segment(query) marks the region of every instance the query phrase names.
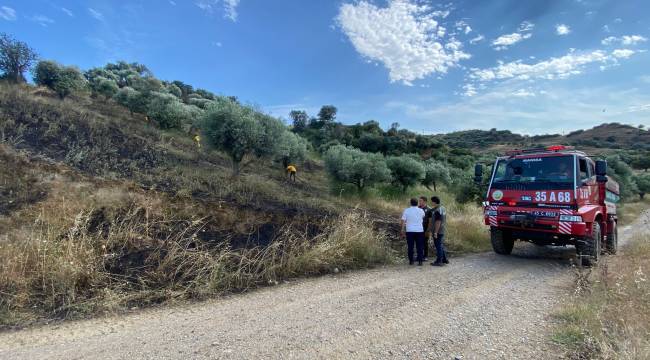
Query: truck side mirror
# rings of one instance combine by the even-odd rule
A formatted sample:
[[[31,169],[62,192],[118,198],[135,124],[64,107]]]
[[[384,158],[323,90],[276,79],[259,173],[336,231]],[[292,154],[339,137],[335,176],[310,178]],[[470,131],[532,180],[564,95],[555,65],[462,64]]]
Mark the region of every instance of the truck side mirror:
[[[596,163],[595,171],[597,176],[597,181],[600,182],[607,182],[607,162],[604,160],[597,160]]]
[[[476,164],[475,167],[475,175],[474,179],[475,183],[479,184],[482,183],[483,177],[483,165],[481,164]]]

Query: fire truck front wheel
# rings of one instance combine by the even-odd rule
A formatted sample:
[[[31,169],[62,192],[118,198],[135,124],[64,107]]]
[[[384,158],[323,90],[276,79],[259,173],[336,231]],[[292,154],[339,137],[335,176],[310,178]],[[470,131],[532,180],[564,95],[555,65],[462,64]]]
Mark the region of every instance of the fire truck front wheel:
[[[508,255],[512,252],[514,244],[514,240],[511,234],[502,230],[495,228],[491,228],[491,241],[494,252],[498,254],[504,255]]]
[[[601,247],[602,235],[600,223],[598,221],[594,221],[591,226],[591,234],[583,239],[577,242],[576,247],[577,252],[583,266],[589,266],[593,265],[598,261],[601,251]]]

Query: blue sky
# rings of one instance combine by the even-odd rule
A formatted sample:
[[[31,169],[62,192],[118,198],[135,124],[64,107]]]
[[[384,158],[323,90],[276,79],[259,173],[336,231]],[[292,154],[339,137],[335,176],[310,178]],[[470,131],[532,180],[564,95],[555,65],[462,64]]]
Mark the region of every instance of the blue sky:
[[[144,0],[122,1],[94,0],[0,0],[0,30],[27,42],[43,57],[86,69],[117,60],[144,63],[161,79],[181,81],[222,94],[235,96],[285,119],[290,109],[304,109],[314,115],[322,104],[335,104],[339,109],[339,119],[347,124],[377,119],[385,128],[394,122],[417,132],[433,133],[475,128],[499,128],[534,134],[564,132],[612,121],[650,126],[650,4],[647,0],[532,0],[454,1],[394,0],[369,1],[345,0]]]

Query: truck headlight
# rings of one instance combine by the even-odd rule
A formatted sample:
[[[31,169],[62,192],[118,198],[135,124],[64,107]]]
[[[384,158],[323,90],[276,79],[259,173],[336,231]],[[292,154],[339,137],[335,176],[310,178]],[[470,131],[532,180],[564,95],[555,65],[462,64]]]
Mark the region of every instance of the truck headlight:
[[[582,218],[581,216],[569,215],[560,215],[559,219],[560,221],[571,222],[582,222]]]
[[[485,212],[486,216],[497,216],[498,214],[497,210],[488,210]]]

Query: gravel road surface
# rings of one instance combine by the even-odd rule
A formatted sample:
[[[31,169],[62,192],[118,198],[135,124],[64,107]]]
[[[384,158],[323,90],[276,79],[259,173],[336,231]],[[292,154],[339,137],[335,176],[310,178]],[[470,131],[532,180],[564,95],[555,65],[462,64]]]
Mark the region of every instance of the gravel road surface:
[[[290,282],[248,293],[190,305],[165,307],[124,316],[63,323],[20,331],[0,333],[0,359],[241,359],[264,358],[295,359],[384,359],[532,359],[559,358],[548,339],[552,324],[551,313],[570,294],[573,276],[570,266],[574,248],[550,248],[518,243],[511,257],[487,253],[451,259],[452,264],[442,268],[426,265],[422,267],[402,265]],[[622,242],[635,231],[648,228],[646,212],[645,219],[620,230]]]

